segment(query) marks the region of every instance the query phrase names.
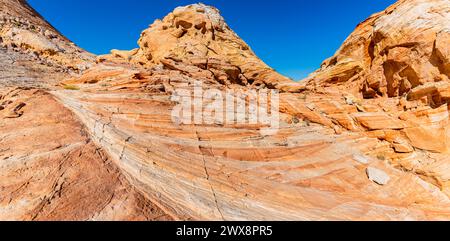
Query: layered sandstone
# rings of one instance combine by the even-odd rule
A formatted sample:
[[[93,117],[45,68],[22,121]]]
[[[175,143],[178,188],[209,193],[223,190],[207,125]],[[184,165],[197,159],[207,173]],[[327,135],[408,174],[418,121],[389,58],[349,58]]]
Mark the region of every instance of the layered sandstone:
[[[314,73],[306,80],[309,92],[326,94],[344,100],[347,105],[355,106],[353,112],[344,111],[328,116],[332,121],[347,130],[361,132],[389,143],[395,155],[388,158],[393,165],[403,170],[417,175],[438,187],[449,196],[450,181],[448,177],[449,165],[446,155],[449,151],[450,144],[448,96],[449,81],[450,5],[447,0],[401,0],[383,12],[374,15],[359,25],[333,57],[325,61],[320,69]]]
[[[57,102],[45,89],[53,86],[60,80],[73,76],[94,62],[93,56],[77,47],[61,35],[35,12],[24,0],[0,0],[0,220],[172,220],[168,215],[130,184],[119,169],[111,163],[111,158],[99,147],[94,144],[83,126],[70,111]]]
[[[275,88],[284,91],[297,92],[303,87],[278,73],[260,60],[250,48],[225,22],[218,9],[201,4],[194,4],[177,8],[161,20],[156,20],[147,30],[143,31],[138,42],[140,48],[129,51],[123,51],[113,50],[110,55],[98,57],[100,62],[109,59],[121,60],[143,66],[150,66],[161,65],[171,68],[167,61],[173,60],[197,67],[206,72],[214,79],[226,85],[237,84],[246,86]]]
[[[324,62],[321,69],[311,75],[309,84],[316,86],[339,86],[343,89],[352,89],[354,94],[367,98],[373,98],[381,96],[388,97],[398,97],[407,94],[412,90],[427,83],[448,82],[450,74],[450,63],[448,58],[450,35],[450,6],[448,0],[401,0],[384,11],[374,15],[359,25],[333,57]]]
[[[389,50],[409,48],[402,40],[412,38],[425,44],[434,40],[433,49],[444,63],[447,56],[445,39],[421,37],[420,33],[437,33],[448,27],[448,2],[434,0],[399,1],[385,12],[375,15],[357,28],[338,53],[308,80],[301,84],[294,83],[269,68],[250,49],[226,24],[216,8],[198,4],[178,8],[143,32],[139,42],[139,49],[128,51],[113,50],[110,55],[97,57],[97,62],[79,76],[68,76],[59,87],[52,86],[48,92],[17,89],[2,92],[0,114],[1,143],[8,148],[0,151],[4,165],[0,167],[2,197],[0,219],[132,219],[225,220],[448,220],[450,216],[449,161],[447,157],[447,139],[448,111],[446,97],[445,65],[432,65],[441,81],[421,80],[420,84],[406,93],[390,95],[388,88],[372,89],[377,94],[369,95],[365,88],[370,78],[377,76],[367,72],[388,57],[381,47],[389,44]],[[218,95],[249,93],[255,90],[280,89],[280,130],[273,135],[262,134],[263,124],[212,121],[208,123],[185,124],[174,119],[172,114],[178,103],[173,97],[180,89],[192,94],[200,82],[203,90],[216,89]],[[415,66],[428,67],[429,57],[419,44],[411,49],[400,70],[395,70],[393,76],[401,76]],[[375,23],[388,40],[373,44],[371,36]],[[407,25],[417,31],[403,31],[403,36],[388,28],[395,26],[401,29]],[[15,78],[22,69],[12,68],[3,72]],[[234,112],[234,108],[225,108],[224,115]],[[75,204],[81,195],[86,202]]]
[[[46,82],[54,82],[59,79],[67,77],[66,74],[75,74],[87,68],[94,60],[94,56],[78,47],[63,36],[28,5],[25,0],[0,0],[0,60],[2,63],[0,66],[0,71],[9,78],[1,78],[2,84],[14,85],[15,80],[19,84],[33,84],[29,82],[44,82],[37,80],[36,75],[47,76]],[[16,74],[21,69],[25,70],[26,74]],[[32,73],[40,71],[44,73]]]
[[[119,169],[112,164],[110,158],[89,139],[84,128],[71,112],[66,109],[50,95],[41,90],[21,88],[0,89],[0,220],[171,220],[169,216],[138,192],[128,182]]]
[[[130,72],[123,67],[109,66],[109,72],[95,76],[95,83],[89,83],[87,76],[83,78],[85,84],[76,84],[80,90],[60,90],[52,93],[80,118],[95,141],[110,154],[118,167],[127,174],[134,186],[151,197],[178,219],[212,220],[410,220],[447,219],[450,214],[449,199],[439,188],[411,173],[400,171],[388,163],[387,159],[395,154],[388,143],[357,133],[346,133],[336,134],[335,125],[322,110],[328,110],[333,114],[345,109],[356,114],[356,107],[346,105],[344,100],[335,102],[330,97],[317,95],[302,98],[294,93],[281,95],[282,122],[280,131],[275,136],[263,136],[259,126],[249,124],[179,125],[172,120],[171,112],[175,105],[166,87],[146,89],[142,86],[154,85],[158,76],[176,77],[176,86],[183,86],[191,91],[195,80],[173,70],[151,76]],[[384,186],[374,183],[379,179],[367,175],[368,168],[375,168],[389,177],[389,181]],[[311,103],[316,103],[317,109],[310,110]],[[204,89],[215,86],[205,84]]]
[[[346,86],[354,85],[351,81],[360,77],[356,71],[324,70],[323,77],[331,76],[334,71],[340,76],[350,76],[342,85],[320,79],[322,72],[317,72],[304,89],[298,88],[303,93],[282,93],[280,97],[281,130],[274,136],[261,135],[261,125],[224,123],[183,125],[173,121],[171,114],[176,104],[171,98],[178,88],[192,92],[200,80],[204,89],[219,89],[224,96],[226,91],[246,92],[251,89],[278,88],[270,83],[256,86],[237,81],[233,77],[246,72],[241,63],[254,61],[253,55],[249,55],[245,60],[234,64],[226,57],[237,48],[228,49],[223,53],[217,50],[206,53],[199,52],[198,36],[209,39],[224,33],[208,28],[196,28],[196,19],[203,20],[203,5],[193,5],[177,9],[162,21],[158,21],[141,36],[139,49],[130,52],[113,50],[111,55],[99,57],[99,64],[79,77],[65,81],[64,86],[74,86],[78,90],[57,90],[52,93],[81,119],[98,145],[103,146],[114,159],[117,166],[128,175],[132,183],[179,219],[222,220],[396,220],[448,219],[450,214],[448,180],[448,162],[442,148],[442,142],[427,141],[424,135],[441,139],[448,113],[446,108],[433,109],[430,105],[419,108],[421,102],[397,98],[364,100],[360,92]],[[190,59],[194,56],[203,56],[213,54],[219,59]],[[214,18],[220,27],[221,18]],[[439,1],[431,5],[441,6]]]

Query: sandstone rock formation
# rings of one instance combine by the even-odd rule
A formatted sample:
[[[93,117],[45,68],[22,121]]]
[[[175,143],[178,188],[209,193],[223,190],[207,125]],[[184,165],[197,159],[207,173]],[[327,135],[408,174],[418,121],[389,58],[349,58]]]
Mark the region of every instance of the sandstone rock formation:
[[[130,185],[122,173],[111,161],[107,154],[93,143],[82,125],[70,111],[66,109],[43,89],[52,87],[55,83],[76,73],[94,62],[93,55],[83,51],[62,36],[47,23],[22,0],[0,0],[0,7],[0,220],[173,220],[166,213]],[[49,51],[53,47],[54,52]]]
[[[79,75],[62,74],[66,79],[58,86],[49,86],[47,91],[30,88],[2,90],[0,96],[0,149],[0,171],[1,179],[0,219],[151,219],[200,220],[448,220],[450,216],[450,186],[447,132],[448,120],[446,67],[448,52],[445,37],[440,37],[448,26],[448,0],[410,0],[400,1],[386,11],[375,15],[359,26],[334,57],[302,84],[294,83],[278,74],[256,57],[250,49],[224,22],[217,9],[199,4],[179,8],[144,31],[139,41],[139,49],[128,51],[113,50],[110,55],[99,56],[96,63]],[[174,120],[172,114],[177,104],[173,97],[180,89],[192,94],[200,83],[204,90],[216,88],[215,94],[224,96],[232,90],[233,96],[246,103],[249,99],[240,95],[255,90],[277,89],[281,91],[279,98],[280,129],[275,135],[262,134],[263,124],[212,121],[208,123],[185,124]],[[12,68],[0,73],[15,81],[17,73],[36,74],[36,82],[44,82],[42,73]],[[399,83],[414,82],[410,88],[392,88],[391,76]],[[428,75],[434,77],[413,82],[413,72],[421,78]],[[380,78],[379,88],[374,85],[367,89],[373,78]],[[23,49],[18,49],[16,58],[25,59]],[[81,204],[72,203],[80,196],[86,197]],[[225,108],[224,115],[235,112],[235,108]],[[6,5],[23,1],[2,0]],[[372,38],[375,30],[383,37]],[[93,189],[85,188],[84,182],[90,183]],[[53,61],[51,56],[43,54],[43,58]],[[1,61],[8,62],[9,53]],[[13,123],[19,123],[20,127],[12,128]],[[429,74],[421,68],[431,68]]]
[[[450,133],[448,129],[449,117],[448,107],[449,69],[448,55],[450,39],[450,3],[445,0],[401,0],[383,12],[374,15],[359,25],[333,57],[323,63],[322,67],[306,80],[308,88],[311,92],[318,92],[346,100],[347,104],[355,106],[354,111],[341,111],[336,115],[330,115],[331,120],[341,127],[351,131],[364,132],[368,135],[389,142],[395,155],[389,157],[391,164],[403,170],[414,173],[440,188],[444,193],[449,194],[449,180],[447,175],[449,164],[446,157],[450,147],[449,142]]]
[[[370,167],[369,166],[366,170],[366,172],[369,178],[369,180],[373,181],[378,184],[381,185],[387,185],[390,179],[389,175],[382,171],[378,169]]]
[[[62,35],[47,22],[27,4],[25,0],[0,0],[0,59],[2,62],[0,69],[3,78],[0,80],[2,84],[15,85],[11,82],[21,82],[22,85],[34,85],[38,82],[45,82],[42,80],[38,80],[33,77],[42,76],[48,76],[46,82],[50,83],[61,79],[67,73],[76,73],[87,68],[94,60],[94,56],[79,48]]]
[[[219,11],[215,8],[201,4],[194,4],[178,8],[161,20],[156,20],[147,30],[143,31],[138,42],[140,48],[130,51],[124,51],[112,50],[111,55],[98,57],[100,62],[109,59],[121,60],[144,66],[154,66],[160,64],[169,68],[173,68],[172,61],[181,62],[194,68],[198,72],[203,71],[225,85],[236,84],[247,86],[275,88],[284,91],[297,92],[302,86],[281,75],[267,65],[256,56],[250,48],[225,22]]]
[[[396,219],[448,219],[450,210],[446,172],[448,165],[444,154],[417,150],[419,145],[427,146],[431,149],[440,149],[443,142],[433,142],[418,138],[417,128],[426,128],[422,123],[429,123],[430,129],[422,130],[422,135],[432,136],[442,132],[439,125],[447,110],[428,107],[409,113],[416,117],[401,116],[400,99],[364,100],[359,93],[332,83],[323,84],[320,70],[304,88],[295,89],[304,93],[282,93],[280,97],[281,129],[276,136],[264,136],[259,133],[261,126],[216,124],[212,125],[178,125],[171,120],[171,112],[175,104],[170,98],[175,89],[184,88],[192,93],[198,79],[208,89],[247,91],[251,85],[233,81],[232,75],[239,76],[236,67],[245,73],[244,61],[223,63],[236,48],[229,49],[223,53],[219,51],[198,51],[198,35],[209,40],[222,32],[195,28],[196,19],[202,20],[203,12],[215,12],[216,9],[192,11],[204,5],[194,5],[177,9],[162,21],[158,21],[142,34],[139,49],[128,52],[114,50],[111,55],[98,57],[100,64],[86,72],[83,76],[65,81],[65,85],[75,85],[78,91],[59,90],[52,92],[82,120],[98,145],[104,146],[121,170],[128,174],[136,187],[156,200],[179,219],[236,220],[268,220],[272,219],[287,220]],[[359,78],[356,72],[346,70],[341,74],[337,68],[338,76],[350,76],[344,84],[353,85],[350,79]],[[216,55],[221,56],[216,60],[191,60],[192,56]],[[217,74],[215,70],[229,69],[228,74]],[[405,105],[420,104],[405,100]],[[221,18],[216,18],[216,25],[222,24]],[[276,87],[269,84],[258,87]],[[333,73],[327,72],[322,75],[326,77]],[[252,54],[248,61],[253,62]]]
[[[303,116],[310,114],[319,120],[327,118],[320,114],[306,111],[309,101],[301,100],[294,94],[282,95],[282,107],[286,113],[280,132],[274,136],[262,136],[257,125],[178,125],[171,120],[171,111],[175,104],[170,99],[171,95],[162,90],[135,88],[143,83],[155,83],[149,78],[135,79],[136,74],[117,74],[113,76],[108,74],[104,79],[97,76],[98,83],[78,85],[80,90],[58,90],[52,93],[82,120],[95,142],[104,147],[119,168],[127,174],[134,186],[157,201],[172,215],[179,219],[214,220],[406,220],[447,219],[450,213],[448,196],[442,193],[439,188],[410,173],[398,170],[378,156],[393,155],[390,145],[358,133],[348,133],[336,135],[334,129],[306,121]],[[385,172],[391,180],[387,185],[381,186],[369,180],[365,170],[369,165]],[[353,158],[357,154],[369,160],[366,165]],[[189,78],[178,77],[179,84],[189,85]],[[318,104],[326,105],[330,101],[324,98],[322,102],[316,100]],[[115,89],[104,85],[119,86]]]
[[[383,12],[374,15],[364,22],[360,24],[334,56],[323,63],[322,68],[311,76],[311,85],[324,86],[339,86],[353,89],[353,93],[366,98],[374,98],[378,96],[397,97],[407,94],[412,90],[427,83],[448,82],[450,74],[450,63],[448,58],[450,35],[450,6],[447,0],[401,0]]]
[[[0,220],[170,220],[171,218],[135,190],[103,151],[93,144],[80,122],[75,119],[74,115],[60,104],[50,95],[41,90],[23,88],[1,89],[0,92],[0,175]]]

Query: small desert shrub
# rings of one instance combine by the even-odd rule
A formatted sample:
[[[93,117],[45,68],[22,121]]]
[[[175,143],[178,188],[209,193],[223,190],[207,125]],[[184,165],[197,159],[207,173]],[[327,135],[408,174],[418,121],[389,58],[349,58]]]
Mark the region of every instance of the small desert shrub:
[[[66,90],[80,90],[80,88],[76,86],[72,85],[65,85],[62,87]]]
[[[382,161],[386,160],[386,157],[384,155],[380,154],[378,156],[377,154],[377,159]]]
[[[307,99],[307,95],[305,94],[300,94],[298,97],[299,100],[306,100]]]
[[[55,50],[51,49],[47,49],[43,51],[42,50],[42,54],[50,56],[53,56],[57,54],[58,52]]]

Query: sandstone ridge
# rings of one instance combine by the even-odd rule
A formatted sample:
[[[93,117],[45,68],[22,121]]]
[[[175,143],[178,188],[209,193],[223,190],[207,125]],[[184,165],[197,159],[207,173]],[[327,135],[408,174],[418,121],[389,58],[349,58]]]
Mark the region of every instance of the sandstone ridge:
[[[303,84],[292,84],[270,76],[279,76],[259,60],[251,51],[226,25],[216,9],[202,5],[191,5],[179,8],[162,20],[158,20],[140,37],[138,50],[126,51],[113,50],[111,54],[98,57],[98,64],[79,77],[66,80],[65,86],[74,86],[77,90],[54,90],[53,94],[82,120],[94,141],[105,150],[138,190],[155,200],[169,213],[178,219],[215,220],[405,220],[449,219],[450,210],[447,148],[445,138],[448,113],[446,104],[439,108],[406,98],[382,96],[363,99],[363,93],[353,80],[364,81],[359,70],[347,69],[341,73],[339,68],[319,71]],[[191,93],[200,79],[204,89],[218,89],[222,94],[231,89],[239,93],[254,89],[282,89],[280,96],[280,130],[275,136],[261,135],[262,125],[226,123],[180,125],[174,122],[171,115],[176,104],[171,97],[175,90],[182,89]],[[388,9],[411,9],[411,1],[403,1]],[[358,49],[359,44],[349,41],[348,48]],[[442,1],[429,1],[429,5],[442,6]],[[379,18],[391,13],[379,13]]]
[[[311,75],[309,79],[309,85],[320,86],[339,86],[352,89],[355,94],[365,98],[388,97],[398,97],[407,94],[411,91],[428,83],[449,82],[450,72],[449,52],[450,30],[450,6],[446,0],[400,0],[383,12],[374,15],[359,25],[333,57],[324,62],[321,69]]]
[[[260,60],[250,48],[225,22],[218,9],[202,4],[194,4],[189,6],[179,7],[161,20],[157,20],[147,29],[143,31],[138,42],[140,48],[130,51],[123,51],[113,50],[110,55],[98,57],[101,62],[107,59],[119,59],[143,66],[149,66],[162,65],[171,69],[171,60],[200,68],[202,70],[207,70],[213,74],[215,79],[224,84],[237,84],[261,88],[266,87],[278,89],[284,91],[297,92],[303,87],[278,73]]]
[[[70,76],[74,76],[94,62],[93,56],[77,47],[59,33],[28,5],[24,0],[0,0],[0,220],[171,220],[172,218],[132,186],[118,168],[112,164],[107,154],[99,147],[94,144],[88,135],[83,124],[67,109],[45,90],[51,88],[59,81]]]
[[[78,73],[87,68],[94,62],[94,56],[78,47],[61,34],[28,5],[27,1],[21,0],[0,0],[0,59],[3,55],[7,58],[0,68],[0,71],[10,71],[9,65],[20,65],[20,67],[15,67],[12,69],[23,68],[32,73],[34,69],[47,69],[49,73],[42,75],[50,78],[48,79],[57,78],[66,74]],[[2,79],[3,83],[8,80]],[[22,84],[28,81],[21,81]],[[34,74],[39,76],[39,73]]]
[[[324,62],[321,68],[312,74],[304,81],[308,89],[307,93],[319,93],[331,99],[338,98],[348,106],[353,106],[353,110],[347,108],[336,111],[327,109],[329,119],[344,129],[354,132],[361,132],[390,143],[394,154],[387,158],[396,167],[414,173],[437,186],[449,195],[449,180],[447,175],[449,163],[446,157],[450,149],[449,114],[449,81],[450,3],[445,0],[401,0],[380,13],[375,14],[360,24],[344,43],[334,56]],[[316,108],[320,111],[326,110]]]
[[[0,49],[0,61],[7,64],[0,72],[14,87],[0,89],[0,219],[29,220],[169,220],[448,220],[450,216],[450,187],[447,130],[449,115],[445,95],[447,89],[445,40],[435,35],[448,27],[447,21],[448,2],[435,0],[412,0],[399,2],[361,24],[332,59],[302,84],[295,83],[277,73],[256,57],[249,47],[228,27],[216,8],[198,4],[177,8],[162,20],[157,20],[141,36],[138,49],[127,51],[113,50],[110,55],[100,56],[78,75],[69,71],[71,67],[58,62],[64,73],[57,76],[65,79],[58,85],[47,85],[45,90],[28,87],[29,83],[44,83],[49,73],[55,73],[54,59],[44,51],[40,56],[49,63],[17,67],[16,60],[32,64],[28,50],[6,39],[7,47]],[[264,124],[213,121],[207,123],[187,124],[174,121],[172,113],[178,103],[172,98],[178,89],[193,93],[200,80],[204,90],[214,89],[217,96],[230,93],[238,100],[247,103],[248,99],[240,94],[256,90],[279,89],[279,131],[272,136],[261,133]],[[391,68],[393,79],[410,82],[412,73],[429,66],[433,81],[419,79],[420,84],[406,92],[389,89],[383,82],[366,90],[369,79],[378,75],[367,72],[378,65],[389,68],[388,56],[401,58],[403,53],[409,57],[398,61],[399,69]],[[2,0],[8,6],[18,6],[7,11],[7,15],[19,15],[48,29],[52,28],[40,18],[22,1]],[[381,42],[373,41],[374,24],[383,37]],[[68,51],[58,50],[54,56],[77,58]],[[386,26],[399,28],[403,34],[398,36]],[[234,112],[234,108],[225,108],[224,115]],[[381,71],[379,77],[392,76]],[[411,45],[409,38],[421,44]]]

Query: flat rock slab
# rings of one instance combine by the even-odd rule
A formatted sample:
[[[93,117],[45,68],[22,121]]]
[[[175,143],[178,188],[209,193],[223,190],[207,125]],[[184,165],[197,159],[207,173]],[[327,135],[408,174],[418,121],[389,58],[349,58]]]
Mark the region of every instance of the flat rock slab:
[[[369,163],[369,159],[363,155],[358,154],[354,154],[356,155],[353,155],[353,159],[358,162],[362,164],[367,164]]]
[[[383,171],[372,167],[368,167],[366,170],[367,175],[369,179],[370,180],[380,185],[386,185],[389,183],[390,179],[389,175],[387,174]]]
[[[363,126],[369,129],[370,130],[383,130],[387,129],[396,130],[405,128],[407,126],[400,120],[389,116],[384,113],[357,113],[353,115],[358,122]]]

